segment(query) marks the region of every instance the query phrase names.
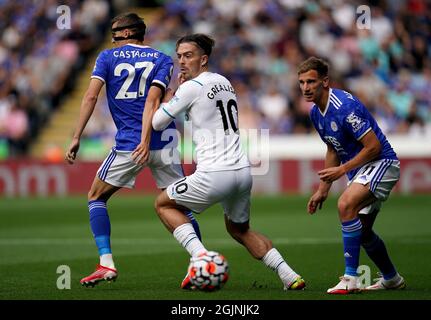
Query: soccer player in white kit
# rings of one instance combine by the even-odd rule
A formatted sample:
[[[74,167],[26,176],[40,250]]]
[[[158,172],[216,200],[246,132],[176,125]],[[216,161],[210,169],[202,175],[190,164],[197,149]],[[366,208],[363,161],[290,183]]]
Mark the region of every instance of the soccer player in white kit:
[[[254,258],[262,260],[264,264],[278,273],[285,289],[299,290],[305,288],[305,281],[286,262],[268,238],[249,228],[250,210],[250,194],[252,186],[252,179],[249,162],[241,147],[238,125],[238,109],[235,91],[228,79],[219,74],[208,72],[208,60],[215,41],[203,34],[186,35],[177,41],[176,50],[183,82],[173,96],[172,91],[167,91],[162,103],[153,118],[152,125],[155,130],[163,130],[180,114],[185,111],[186,117],[192,123],[193,140],[196,145],[197,168],[194,173],[172,184],[156,198],[156,208],[158,215],[167,228],[187,251],[193,257],[204,254],[207,250],[197,236],[189,220],[181,211],[186,208],[199,213],[216,203],[221,203],[224,210],[226,229],[233,238],[246,247]],[[186,277],[182,284],[183,288],[190,287],[190,280]]]

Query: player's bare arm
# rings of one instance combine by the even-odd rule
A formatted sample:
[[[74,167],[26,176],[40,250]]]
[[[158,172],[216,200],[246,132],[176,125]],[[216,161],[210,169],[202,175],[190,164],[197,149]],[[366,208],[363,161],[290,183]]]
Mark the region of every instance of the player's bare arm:
[[[173,98],[174,94],[173,90],[169,88],[167,88],[167,89],[164,96],[163,97],[162,102],[165,103],[169,102],[172,98]]]
[[[92,78],[90,82],[89,86],[82,100],[80,109],[80,113],[77,125],[73,135],[73,138],[67,150],[66,154],[65,159],[69,164],[73,164],[79,149],[81,136],[94,110],[100,91],[104,84],[104,82],[98,79]]]
[[[169,87],[166,91],[162,101],[162,104],[159,108],[155,113],[152,120],[152,126],[154,130],[159,130],[157,131],[164,130],[174,119],[174,117],[171,112],[166,110],[165,106],[167,106],[169,101],[171,100],[173,96],[173,92]]]
[[[367,163],[375,159],[380,153],[381,149],[381,145],[377,137],[374,132],[371,130],[363,136],[359,141],[361,142],[364,147],[356,156],[349,161],[343,164],[343,165],[326,168],[318,173],[321,180],[327,182],[331,182],[335,181],[345,174],[345,173],[362,166]]]
[[[328,182],[321,180],[317,191],[313,194],[308,203],[307,206],[308,213],[312,214],[316,212],[317,208],[322,209],[323,203],[328,197],[329,191],[332,185],[332,182]],[[325,168],[328,168],[338,166],[340,163],[340,161],[335,150],[329,145],[327,145],[327,150],[325,158]]]
[[[156,86],[151,86],[148,92],[147,98],[145,104],[144,110],[142,118],[142,126],[141,141],[140,143],[133,152],[132,155],[133,160],[139,164],[143,164],[148,161],[150,150],[149,145],[150,145],[152,126],[152,119],[156,111],[159,107],[160,103],[163,93],[162,89]]]

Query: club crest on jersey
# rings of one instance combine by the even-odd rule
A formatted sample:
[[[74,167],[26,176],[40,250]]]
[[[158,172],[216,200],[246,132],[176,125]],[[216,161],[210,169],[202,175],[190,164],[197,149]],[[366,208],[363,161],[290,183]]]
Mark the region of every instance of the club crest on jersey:
[[[338,129],[338,127],[336,123],[337,122],[331,121],[331,123],[330,123],[332,131],[336,132]]]
[[[353,130],[353,132],[356,132],[360,130],[365,124],[365,122],[359,117],[352,112],[347,116],[346,121],[352,126]]]

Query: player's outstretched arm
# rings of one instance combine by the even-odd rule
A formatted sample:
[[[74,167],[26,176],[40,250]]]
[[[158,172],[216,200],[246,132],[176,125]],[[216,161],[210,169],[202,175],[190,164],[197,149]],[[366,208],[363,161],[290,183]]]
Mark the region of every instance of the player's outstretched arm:
[[[73,135],[73,138],[66,152],[65,159],[69,164],[73,164],[79,149],[80,143],[80,139],[83,131],[94,110],[100,91],[104,84],[104,82],[98,79],[92,78],[90,82],[89,86],[83,98],[81,103],[79,119]]]
[[[152,120],[155,113],[159,107],[163,92],[161,88],[157,86],[151,86],[148,92],[146,100],[143,114],[142,119],[142,125],[141,142],[132,153],[132,158],[135,162],[139,164],[143,164],[148,161],[150,150],[150,144],[152,128]]]

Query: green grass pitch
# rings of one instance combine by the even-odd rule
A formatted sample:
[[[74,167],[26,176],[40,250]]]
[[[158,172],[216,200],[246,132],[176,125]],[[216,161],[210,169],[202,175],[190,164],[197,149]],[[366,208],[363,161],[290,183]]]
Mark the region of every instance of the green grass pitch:
[[[0,299],[79,299],[210,300],[272,300],[331,299],[343,300],[358,299],[431,299],[431,197],[427,195],[409,196],[393,195],[384,205],[374,228],[385,241],[393,261],[406,280],[407,286],[406,290],[365,293],[336,297],[325,294],[327,287],[335,285],[343,271],[343,263],[341,233],[336,211],[336,198],[329,198],[322,210],[313,216],[308,215],[305,210],[308,198],[297,196],[252,197],[251,227],[272,238],[274,244],[295,270],[303,276],[307,283],[306,290],[298,292],[284,292],[277,276],[260,262],[253,259],[243,247],[235,242],[225,231],[221,207],[217,205],[197,216],[206,248],[224,253],[230,264],[230,279],[222,290],[211,293],[182,291],[179,286],[188,266],[188,255],[162,225],[153,210],[153,196],[132,196],[123,194],[114,196],[108,205],[112,227],[112,247],[119,274],[116,283],[102,283],[94,288],[80,287],[79,280],[93,271],[99,257],[89,228],[86,196],[57,199],[0,199]],[[58,290],[57,285],[57,268],[61,265],[68,265],[71,271],[71,290]],[[371,266],[372,278],[376,275],[377,270],[362,250],[360,264]]]

